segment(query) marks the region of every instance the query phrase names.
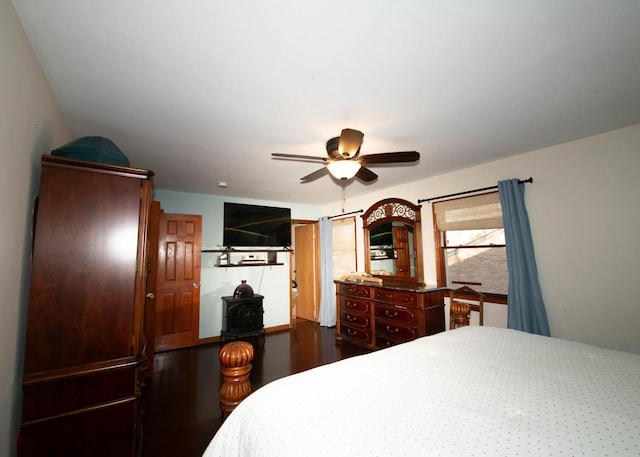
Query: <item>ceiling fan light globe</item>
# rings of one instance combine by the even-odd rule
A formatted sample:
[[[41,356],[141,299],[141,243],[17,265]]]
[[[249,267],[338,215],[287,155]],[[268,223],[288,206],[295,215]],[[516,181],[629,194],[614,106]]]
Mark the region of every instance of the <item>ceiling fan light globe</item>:
[[[347,180],[353,178],[361,168],[361,164],[359,162],[352,160],[340,160],[331,162],[326,166],[331,174],[338,179],[343,179]]]

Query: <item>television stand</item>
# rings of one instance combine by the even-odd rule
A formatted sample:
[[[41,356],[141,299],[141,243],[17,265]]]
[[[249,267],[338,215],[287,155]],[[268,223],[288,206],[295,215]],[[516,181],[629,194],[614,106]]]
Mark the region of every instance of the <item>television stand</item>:
[[[216,262],[215,267],[240,267],[271,266],[283,265],[286,263],[278,262],[278,252],[284,252],[293,253],[293,250],[289,248],[278,248],[272,249],[268,248],[260,249],[235,249],[228,247],[225,249],[203,249],[200,253],[219,253],[227,257],[225,261]],[[251,254],[264,253],[264,258],[258,258]],[[243,254],[249,254],[246,258]]]

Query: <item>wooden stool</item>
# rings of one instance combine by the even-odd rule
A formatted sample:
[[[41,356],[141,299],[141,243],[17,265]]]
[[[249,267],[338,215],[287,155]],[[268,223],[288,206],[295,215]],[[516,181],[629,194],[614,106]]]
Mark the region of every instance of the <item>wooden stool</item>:
[[[251,384],[249,378],[252,366],[250,362],[253,360],[254,350],[252,345],[243,341],[235,341],[225,344],[221,349],[219,355],[219,359],[222,365],[221,370],[223,380],[220,391],[220,406],[222,414],[222,421],[224,421],[240,402],[251,393]]]

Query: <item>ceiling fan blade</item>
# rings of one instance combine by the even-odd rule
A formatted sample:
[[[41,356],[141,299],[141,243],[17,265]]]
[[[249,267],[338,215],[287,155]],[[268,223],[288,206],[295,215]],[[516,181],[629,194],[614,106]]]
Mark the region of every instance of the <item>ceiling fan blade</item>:
[[[329,170],[325,167],[322,168],[317,170],[316,171],[305,176],[300,179],[302,183],[304,183],[312,181],[321,177],[327,174]]]
[[[293,160],[309,161],[318,162],[327,162],[327,158],[312,156],[300,155],[292,154],[276,153],[272,153],[272,158],[278,159]]]
[[[420,157],[419,153],[415,151],[406,151],[402,152],[393,152],[373,154],[369,154],[364,156],[360,156],[358,160],[363,164],[371,165],[372,164],[391,163],[412,162],[418,161]]]
[[[363,141],[364,134],[360,131],[353,129],[347,129],[342,130],[340,137],[338,149],[340,153],[343,157],[347,157],[352,158],[358,153]]]
[[[329,139],[326,144],[326,149],[328,157],[333,160],[341,159],[343,158],[338,151],[339,145],[340,137],[335,137],[330,139]]]
[[[378,175],[367,168],[363,167],[361,167],[357,173],[356,178],[366,182],[370,182],[376,180],[378,177]]]

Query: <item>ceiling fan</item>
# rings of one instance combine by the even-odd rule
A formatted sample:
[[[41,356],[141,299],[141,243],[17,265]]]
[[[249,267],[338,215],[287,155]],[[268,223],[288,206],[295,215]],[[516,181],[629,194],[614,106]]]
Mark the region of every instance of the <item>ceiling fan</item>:
[[[360,156],[360,150],[363,140],[364,134],[356,129],[342,129],[340,137],[331,138],[326,144],[327,157],[321,157],[291,154],[273,153],[271,158],[325,163],[326,166],[301,178],[302,183],[310,182],[329,173],[338,179],[345,180],[355,177],[365,182],[370,182],[376,180],[378,175],[364,166],[371,165],[392,163],[413,162],[419,160],[420,154],[415,151],[391,152],[372,154]]]

